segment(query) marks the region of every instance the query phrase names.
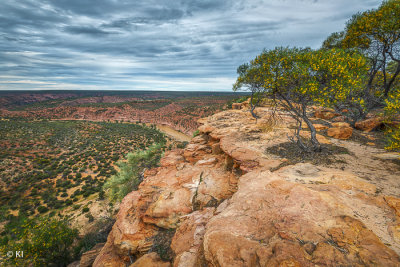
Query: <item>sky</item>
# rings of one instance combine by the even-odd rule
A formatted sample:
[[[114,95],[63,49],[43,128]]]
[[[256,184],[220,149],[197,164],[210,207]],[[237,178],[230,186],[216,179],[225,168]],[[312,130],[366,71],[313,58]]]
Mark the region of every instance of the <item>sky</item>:
[[[343,29],[347,20],[356,12],[378,7],[381,0],[185,0],[0,0],[0,90],[140,90],[231,91],[236,78],[236,70],[238,66],[252,59],[264,49],[271,49],[277,46],[294,46],[318,48],[329,34]]]

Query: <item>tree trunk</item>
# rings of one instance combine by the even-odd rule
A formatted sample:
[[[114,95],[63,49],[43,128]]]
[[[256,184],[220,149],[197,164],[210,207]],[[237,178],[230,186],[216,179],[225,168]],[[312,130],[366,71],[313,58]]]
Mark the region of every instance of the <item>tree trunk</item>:
[[[308,127],[310,130],[311,134],[311,138],[312,150],[315,152],[320,152],[321,150],[321,146],[318,140],[317,139],[316,134],[316,130],[312,123],[308,118],[306,114],[305,110],[303,110],[302,118],[306,123]]]
[[[385,84],[384,93],[384,97],[387,98],[391,87],[397,76],[399,75],[400,71],[400,63],[398,63],[397,68],[394,74],[393,75],[393,76],[387,84]]]

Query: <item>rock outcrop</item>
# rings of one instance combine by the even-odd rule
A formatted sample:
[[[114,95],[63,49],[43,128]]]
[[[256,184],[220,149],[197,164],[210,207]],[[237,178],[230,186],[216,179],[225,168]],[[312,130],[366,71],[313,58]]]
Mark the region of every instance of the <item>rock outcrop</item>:
[[[400,186],[396,178],[400,177],[400,170],[394,162],[386,161],[385,166],[379,174],[372,169],[377,164],[382,164],[382,159],[374,157],[377,151],[369,147],[359,153],[355,150],[338,158],[339,162],[355,160],[360,155],[366,163],[363,171],[356,174],[344,167],[333,166],[317,166],[310,163],[290,164],[287,159],[269,152],[271,148],[288,142],[287,137],[295,123],[284,110],[280,112],[281,123],[267,131],[244,110],[228,110],[201,120],[200,135],[194,138],[185,149],[167,152],[161,162],[161,166],[146,172],[145,177],[138,190],[127,195],[121,203],[116,222],[105,245],[92,266],[172,266],[176,267],[199,266],[400,266],[400,201],[396,196],[400,191]],[[351,141],[336,140],[324,137],[330,143],[353,148]],[[257,114],[266,120],[270,111],[266,108],[259,108]],[[349,127],[341,121],[332,127],[341,129]],[[169,258],[162,254],[168,250],[173,256]],[[167,234],[162,238],[164,233],[172,233],[173,237],[169,239]],[[323,130],[327,127],[317,127]]]

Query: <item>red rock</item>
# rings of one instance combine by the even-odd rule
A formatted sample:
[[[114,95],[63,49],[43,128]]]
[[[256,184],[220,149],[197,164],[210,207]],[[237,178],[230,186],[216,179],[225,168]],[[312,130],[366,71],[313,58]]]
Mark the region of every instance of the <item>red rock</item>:
[[[153,252],[144,255],[137,260],[132,264],[128,267],[169,267],[172,265],[168,262],[165,262],[161,260],[157,253]]]
[[[238,190],[229,201],[227,207],[220,213],[211,218],[207,224],[204,239],[204,254],[207,264],[211,266],[278,266],[282,264],[289,266],[332,266],[336,265],[353,266],[363,261],[366,265],[385,266],[395,266],[400,264],[399,256],[390,248],[384,245],[380,239],[359,220],[346,215],[346,208],[339,198],[336,189],[326,187],[326,191],[320,191],[316,188],[294,182],[282,180],[270,172],[260,172],[254,171],[241,177]],[[306,180],[317,175],[312,168],[307,168],[309,175],[301,175],[295,170],[296,176]],[[294,181],[299,178],[284,175]]]
[[[313,125],[314,127],[317,131],[321,131],[330,128],[328,126],[320,124],[315,124]]]
[[[327,131],[327,135],[334,138],[339,139],[347,140],[348,139],[351,137],[353,132],[353,128],[349,127],[332,127],[334,128],[329,128]]]
[[[318,108],[320,109],[316,109],[314,113],[314,117],[327,120],[333,119],[335,117],[340,116],[340,114],[336,113],[333,109],[325,108]]]
[[[240,110],[242,108],[242,104],[240,103],[232,103],[232,109]]]
[[[346,118],[345,116],[339,116],[334,118],[331,120],[334,122],[345,122]]]
[[[339,128],[346,128],[351,127],[349,123],[343,122],[334,122],[336,123],[332,123],[332,127]]]
[[[174,262],[174,266],[176,267],[180,266],[184,267],[199,266],[196,264],[201,256],[201,252],[204,234],[205,232],[205,227],[207,223],[213,215],[215,208],[206,208],[200,211],[196,211],[185,217],[184,221],[182,222],[180,226],[177,230],[172,240],[171,247],[176,255]]]
[[[175,166],[180,163],[184,162],[183,151],[182,149],[176,149],[178,150],[173,150],[166,152],[162,159],[160,161],[160,165],[164,167],[171,166]]]
[[[379,126],[383,124],[383,119],[380,117],[372,117],[374,118],[367,119],[363,121],[358,122],[355,124],[355,128],[366,132],[369,132],[373,130]]]
[[[86,252],[82,254],[79,265],[79,267],[91,267],[93,264],[96,258],[99,254],[105,243],[98,243],[100,244],[96,244],[91,250]]]
[[[385,196],[384,198],[387,203],[390,207],[394,209],[398,217],[399,216],[400,218],[400,199],[395,197],[389,196]]]

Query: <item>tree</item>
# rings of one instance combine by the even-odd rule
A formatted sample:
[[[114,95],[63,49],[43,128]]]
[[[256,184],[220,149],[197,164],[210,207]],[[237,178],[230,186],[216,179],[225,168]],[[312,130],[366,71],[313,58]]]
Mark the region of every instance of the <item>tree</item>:
[[[295,141],[304,151],[319,151],[321,147],[316,137],[316,131],[307,114],[307,109],[310,105],[317,104],[324,106],[332,107],[339,102],[352,101],[357,101],[362,102],[362,99],[354,99],[355,92],[361,90],[363,83],[363,73],[366,69],[366,62],[363,56],[354,52],[350,53],[340,49],[322,50],[315,51],[308,48],[303,49],[297,48],[285,48],[279,47],[272,50],[265,50],[253,60],[250,63],[248,68],[255,71],[245,73],[244,76],[239,75],[237,84],[244,80],[246,85],[251,84],[251,80],[254,79],[257,86],[262,88],[262,94],[270,97],[276,101],[287,110],[297,123],[297,127],[295,131]],[[305,143],[300,135],[303,122],[305,122],[311,133],[310,138],[310,144]]]
[[[237,69],[237,73],[239,76],[236,82],[233,86],[233,91],[236,91],[243,88],[243,87],[247,90],[251,92],[250,103],[250,113],[256,120],[258,117],[255,112],[255,109],[259,104],[263,97],[264,88],[263,87],[263,82],[262,77],[259,72],[259,68],[252,66],[247,63],[240,65]]]
[[[343,39],[343,47],[348,48],[353,48],[357,49],[365,55],[369,60],[370,67],[369,78],[365,92],[367,100],[370,102],[373,97],[371,92],[376,75],[380,73],[383,77],[383,82],[382,87],[383,91],[382,98],[387,98],[391,89],[400,71],[400,1],[396,0],[388,0],[383,2],[379,8],[356,14],[347,24],[345,31],[345,35]],[[387,69],[389,64],[395,64],[396,66],[393,73],[388,73]]]
[[[389,144],[385,147],[388,150],[400,150],[400,129],[399,125],[393,125],[391,122],[394,117],[400,118],[400,88],[396,88],[396,90],[393,90],[389,95],[388,99],[386,99],[386,103],[385,112],[388,118],[388,129],[386,133],[388,137]]]

